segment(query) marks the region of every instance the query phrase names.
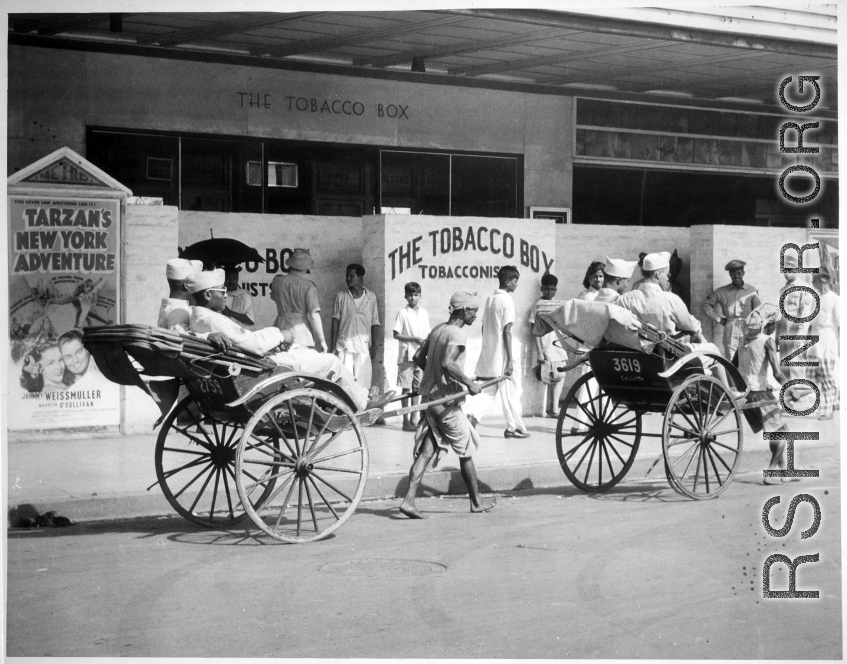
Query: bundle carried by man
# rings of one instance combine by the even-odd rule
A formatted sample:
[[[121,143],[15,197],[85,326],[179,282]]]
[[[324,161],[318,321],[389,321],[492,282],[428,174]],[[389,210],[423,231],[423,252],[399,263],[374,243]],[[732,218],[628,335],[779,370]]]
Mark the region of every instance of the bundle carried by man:
[[[572,299],[563,301],[552,300],[539,302],[536,321],[531,332],[536,336],[542,336],[555,330],[563,347],[582,352],[595,347],[604,341],[635,350],[651,353],[657,345],[676,357],[681,357],[690,352],[684,345],[649,324],[639,320],[635,314],[612,303]],[[574,340],[569,342],[565,337]]]

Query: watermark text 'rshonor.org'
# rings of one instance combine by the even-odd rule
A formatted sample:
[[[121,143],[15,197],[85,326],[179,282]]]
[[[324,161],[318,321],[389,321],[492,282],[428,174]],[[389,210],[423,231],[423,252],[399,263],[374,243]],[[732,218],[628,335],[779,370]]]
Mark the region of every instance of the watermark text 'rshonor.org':
[[[763,598],[800,599],[819,598],[819,590],[797,590],[797,569],[801,564],[819,562],[820,554],[816,552],[791,558],[782,554],[771,554],[762,565]],[[821,190],[821,179],[812,164],[798,164],[785,169],[778,181],[779,191],[785,199],[797,205],[804,205],[815,199]],[[777,529],[770,524],[769,511],[781,502],[780,496],[769,497],[762,509],[762,523],[767,533],[774,538],[786,537],[791,529],[797,507],[804,501],[813,509],[813,523],[799,535],[801,540],[812,538],[819,530],[821,523],[821,510],[817,498],[807,493],[800,493],[790,500],[784,525]],[[793,323],[799,324],[810,323],[820,311],[820,300],[816,291],[806,285],[793,285],[784,289],[780,297],[779,308],[782,316]],[[814,383],[806,378],[788,380],[779,392],[779,407],[793,416],[808,416],[817,409],[820,403],[820,391]],[[819,432],[776,431],[763,433],[764,440],[774,441],[786,440],[786,470],[763,470],[763,477],[794,478],[819,477],[818,469],[794,469],[794,441],[799,440],[819,440]],[[785,122],[780,129],[779,141],[781,153],[810,155],[819,154],[819,148],[804,146],[804,132],[818,129],[820,122],[813,122],[800,125],[795,122]],[[782,80],[779,90],[779,100],[790,112],[807,113],[817,106],[821,97],[820,76],[804,75],[798,77],[797,94],[804,95],[804,82],[814,87],[814,97],[810,102],[794,104],[786,99],[786,89],[793,80],[792,75]],[[790,243],[783,245],[780,252],[779,263],[781,273],[818,273],[818,268],[804,268],[804,251],[818,251],[819,242],[801,245]],[[818,337],[813,335],[780,335],[779,340],[806,342],[779,360],[782,367],[817,367],[820,362],[795,360],[818,342]],[[785,399],[788,389],[803,383],[812,389],[816,397],[813,407],[803,410],[795,410],[787,405]],[[815,309],[805,317],[786,311],[786,298],[795,292],[809,294],[815,301]],[[795,195],[787,191],[786,180],[793,173],[809,175],[814,181],[813,191],[805,195]],[[786,565],[788,572],[788,590],[770,590],[770,572],[773,565],[778,563]],[[785,147],[786,131],[796,131],[797,146]],[[786,252],[797,253],[797,267],[786,267]],[[819,220],[811,219],[811,227],[818,228]],[[808,97],[811,90],[806,84],[805,93]]]

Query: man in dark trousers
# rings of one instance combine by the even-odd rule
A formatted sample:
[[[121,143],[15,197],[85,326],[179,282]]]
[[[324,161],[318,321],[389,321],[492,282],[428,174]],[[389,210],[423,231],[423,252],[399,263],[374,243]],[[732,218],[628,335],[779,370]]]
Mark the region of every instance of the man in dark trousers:
[[[471,513],[487,512],[495,506],[496,500],[483,502],[480,495],[475,467],[472,457],[479,445],[479,438],[462,409],[463,396],[449,402],[428,408],[421,418],[415,438],[415,459],[410,470],[408,491],[398,510],[410,518],[419,519],[426,518],[416,509],[415,496],[430,460],[436,455],[435,466],[443,454],[451,448],[459,455],[462,478],[468,488]],[[475,321],[479,307],[479,299],[476,292],[460,291],[453,294],[450,304],[450,317],[448,321],[435,327],[422,348],[426,358],[426,365],[419,389],[423,403],[432,402],[457,393],[466,387],[469,393],[478,394],[482,386],[463,373],[467,333],[464,329]]]

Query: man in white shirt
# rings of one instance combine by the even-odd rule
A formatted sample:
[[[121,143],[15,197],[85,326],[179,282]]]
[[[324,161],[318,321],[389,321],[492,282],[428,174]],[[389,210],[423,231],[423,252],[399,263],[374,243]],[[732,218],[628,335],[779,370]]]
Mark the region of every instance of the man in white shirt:
[[[501,376],[510,378],[485,389],[468,402],[467,412],[473,424],[480,422],[484,414],[494,400],[499,401],[507,423],[504,438],[528,438],[529,434],[522,420],[521,387],[512,352],[512,328],[515,321],[515,309],[511,294],[516,290],[520,274],[514,266],[506,265],[498,272],[499,288],[487,299],[482,319],[482,344],[479,359],[475,371],[477,380],[482,381]]]
[[[595,299],[598,302],[604,302],[615,303],[622,294],[626,292],[631,277],[637,262],[611,258],[606,255],[606,259],[603,270],[604,274],[604,282]]]
[[[379,321],[376,295],[364,287],[363,279],[365,272],[364,267],[358,264],[349,264],[346,269],[346,278],[347,288],[337,293],[332,317],[330,350],[337,355],[352,374],[359,382],[369,388],[372,380],[372,368],[371,361],[375,353],[374,341],[378,333]]]
[[[701,339],[701,323],[689,313],[688,309],[678,296],[664,289],[668,282],[670,251],[645,255],[642,267],[643,278],[637,289],[623,294],[617,301],[617,305],[634,312],[641,321],[649,323],[658,329],[672,335],[678,332],[686,332],[692,334],[692,340],[696,342]],[[715,352],[719,352],[715,344],[709,344]]]
[[[192,305],[194,301],[185,284],[185,280],[200,273],[203,267],[202,261],[175,258],[168,261],[166,268],[166,276],[169,286],[169,296],[162,299],[157,323],[158,327],[188,335],[190,329],[189,321]],[[207,339],[217,348],[221,350],[227,350],[231,345],[224,335],[217,333],[197,335],[202,338]]]
[[[189,327],[190,308],[192,299],[185,286],[184,281],[187,277],[197,274],[202,271],[203,265],[202,261],[175,258],[168,261],[166,268],[166,276],[169,287],[169,296],[162,299],[157,323],[158,327],[183,333],[188,333]]]
[[[690,313],[680,297],[668,291],[670,252],[646,254],[643,260],[642,269],[643,281],[636,290],[622,294],[615,304],[633,312],[643,322],[649,323],[659,330],[671,336],[682,331],[691,334],[691,342],[687,344],[693,351],[702,350],[720,356],[720,352],[715,344],[704,342],[701,334],[702,324]],[[726,387],[733,398],[741,396],[729,382],[724,367],[709,358],[703,358],[703,366],[711,371]]]
[[[190,323],[191,331],[197,333],[219,332],[238,348],[259,355],[264,355],[279,365],[332,380],[345,390],[359,410],[384,406],[394,395],[393,391],[369,401],[367,389],[358,383],[335,355],[322,353],[291,343],[292,336],[290,332],[284,333],[274,326],[253,331],[247,330],[221,313],[226,305],[225,273],[220,269],[197,274],[186,279],[186,288],[194,296],[196,304],[191,310]]]

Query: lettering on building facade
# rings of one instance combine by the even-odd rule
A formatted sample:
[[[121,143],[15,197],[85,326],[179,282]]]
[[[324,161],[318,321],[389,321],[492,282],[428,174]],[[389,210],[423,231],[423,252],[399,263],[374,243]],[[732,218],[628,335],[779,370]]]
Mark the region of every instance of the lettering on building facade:
[[[282,95],[283,102],[275,104],[272,93],[260,92],[238,91],[237,95],[240,108],[251,108],[271,110],[281,108],[286,112],[294,112],[349,116],[359,117],[364,116],[393,119],[410,119],[409,110],[409,105],[397,103],[371,102],[366,103],[357,100],[308,97],[295,95]]]

